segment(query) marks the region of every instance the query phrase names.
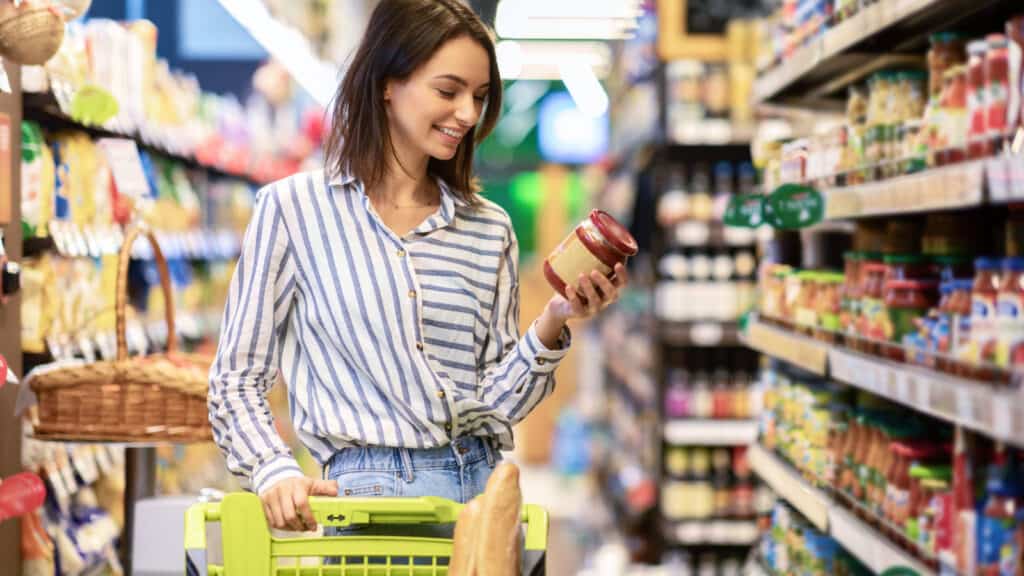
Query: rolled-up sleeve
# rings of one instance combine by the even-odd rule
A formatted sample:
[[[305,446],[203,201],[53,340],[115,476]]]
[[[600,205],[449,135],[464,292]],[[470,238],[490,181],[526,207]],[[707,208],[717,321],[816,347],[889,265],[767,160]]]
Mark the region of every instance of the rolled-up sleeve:
[[[245,235],[241,254],[230,285],[216,357],[210,371],[208,399],[209,414],[215,441],[225,456],[228,469],[239,477],[247,487],[258,493],[263,491],[284,478],[302,476],[302,470],[276,430],[267,395],[278,376],[279,332],[288,320],[295,289],[295,261],[273,186],[258,192],[252,218]]]
[[[535,322],[521,338],[518,330],[519,314],[518,243],[514,233],[509,225],[508,237],[501,261],[491,320],[482,364],[484,368],[481,374],[482,401],[513,425],[521,421],[546,397],[555,389],[554,372],[567,353],[571,343],[571,335],[568,328],[564,328],[559,338],[559,345],[554,349],[547,348],[537,335]]]

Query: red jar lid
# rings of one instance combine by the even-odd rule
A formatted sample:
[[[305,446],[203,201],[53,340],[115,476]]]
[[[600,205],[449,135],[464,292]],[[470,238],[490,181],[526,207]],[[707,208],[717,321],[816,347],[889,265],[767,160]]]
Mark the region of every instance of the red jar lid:
[[[635,240],[625,227],[620,224],[614,217],[604,211],[595,209],[591,212],[589,217],[591,221],[604,237],[606,241],[622,254],[626,256],[634,256],[638,251],[638,246]]]

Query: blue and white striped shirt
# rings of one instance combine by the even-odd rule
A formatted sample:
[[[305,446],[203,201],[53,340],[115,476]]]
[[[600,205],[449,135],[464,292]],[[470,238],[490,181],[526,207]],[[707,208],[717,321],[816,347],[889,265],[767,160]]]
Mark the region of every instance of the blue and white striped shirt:
[[[496,437],[502,449],[512,449],[512,428],[554,389],[553,371],[567,351],[570,336],[564,330],[558,351],[544,347],[532,326],[524,337],[519,337],[518,245],[507,213],[491,201],[473,207],[454,195],[442,181],[440,209],[402,239],[381,222],[358,180],[348,176],[328,182],[323,170],[295,175],[260,190],[227,299],[217,355],[210,372],[209,409],[215,440],[225,454],[228,467],[258,493],[284,478],[303,474],[276,430],[266,395],[280,373],[287,385],[291,417],[299,438],[322,465],[338,450],[353,445],[424,448],[444,446],[456,437],[474,435]]]

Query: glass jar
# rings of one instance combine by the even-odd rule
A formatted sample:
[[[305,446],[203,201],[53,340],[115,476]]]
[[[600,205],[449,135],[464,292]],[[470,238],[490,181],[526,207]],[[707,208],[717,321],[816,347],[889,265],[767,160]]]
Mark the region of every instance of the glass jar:
[[[866,350],[874,352],[878,350],[878,342],[886,339],[886,328],[887,320],[884,303],[884,291],[887,268],[884,263],[876,261],[868,261],[863,263],[862,268],[863,275],[861,309],[862,324],[860,332],[861,336],[868,339]]]
[[[860,270],[864,257],[864,252],[849,251],[844,253],[844,278],[840,293],[841,297],[840,328],[845,334],[855,330],[855,322],[859,313],[860,297],[860,289],[859,282]]]
[[[994,360],[997,331],[995,322],[999,287],[1000,262],[993,258],[977,258],[975,262],[975,275],[971,295],[971,347],[969,359],[977,365],[977,378],[991,379],[993,374],[982,366]]]
[[[938,283],[933,280],[891,280],[886,283],[885,290],[885,305],[889,319],[890,341],[901,345],[906,344],[903,339],[908,335],[915,334],[918,330],[917,322],[926,316],[928,312],[938,301]],[[893,358],[899,360],[906,359],[902,348],[895,348],[892,353]]]
[[[990,34],[986,39],[988,50],[985,60],[985,67],[987,84],[986,115],[986,126],[991,148],[995,153],[1002,150],[1008,127],[1007,116],[1010,94],[1009,42],[1006,36],[1002,34]]]
[[[996,363],[1003,368],[1024,364],[1024,257],[1011,257],[1003,260],[1002,273],[997,299],[997,344]]]
[[[1010,78],[1016,78],[1017,82],[1011,84],[1011,102],[1015,102],[1019,105],[1016,110],[1012,109],[1008,111],[1008,129],[1011,134],[1020,128],[1024,128],[1024,15],[1020,15],[1009,20],[1006,25],[1006,33],[1011,42],[1009,49],[1011,56],[1011,64],[1016,60],[1017,70],[1010,69]]]
[[[984,40],[971,41],[967,46],[968,58],[967,68],[968,90],[968,100],[967,105],[969,122],[968,135],[968,157],[974,159],[985,157],[991,154],[986,126],[988,85],[986,71],[986,54],[988,50],[988,43]]]
[[[929,78],[929,97],[938,97],[942,90],[943,75],[949,68],[966,61],[965,45],[963,37],[959,34],[951,32],[944,32],[931,35],[930,39],[931,47],[927,55]]]
[[[578,288],[576,284],[578,278],[581,274],[588,275],[595,270],[611,278],[614,274],[614,269],[617,264],[625,264],[628,258],[638,252],[638,245],[627,229],[606,212],[599,210],[593,210],[588,217],[581,222],[546,259],[544,265],[544,275],[551,286],[560,294],[565,294],[567,286]]]

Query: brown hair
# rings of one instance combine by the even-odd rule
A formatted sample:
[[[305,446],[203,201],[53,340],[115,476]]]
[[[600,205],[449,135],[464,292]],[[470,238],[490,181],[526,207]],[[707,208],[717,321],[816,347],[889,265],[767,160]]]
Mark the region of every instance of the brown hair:
[[[472,171],[474,149],[492,130],[500,114],[502,90],[493,41],[488,30],[471,9],[459,0],[382,0],[373,12],[363,39],[337,92],[331,117],[332,128],[325,143],[325,161],[330,176],[348,173],[363,181],[367,188],[379,183],[385,175],[393,151],[383,93],[389,79],[403,80],[428,61],[441,46],[450,40],[466,36],[476,41],[487,51],[490,62],[490,82],[483,117],[473,131],[473,137],[462,140],[454,157],[449,160],[429,159],[428,172],[442,179],[464,200],[475,204],[480,187]]]

